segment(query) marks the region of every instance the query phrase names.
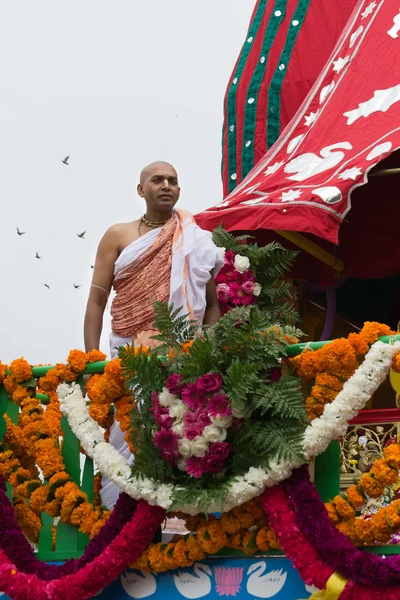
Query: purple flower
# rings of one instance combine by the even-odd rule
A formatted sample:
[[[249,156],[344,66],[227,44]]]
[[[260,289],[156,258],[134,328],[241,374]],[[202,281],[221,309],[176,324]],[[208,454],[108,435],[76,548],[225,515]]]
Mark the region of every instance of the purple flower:
[[[200,423],[193,423],[193,424],[185,428],[185,430],[184,434],[187,439],[191,440],[198,436],[203,432],[204,428]]]
[[[206,400],[206,396],[205,392],[197,387],[197,382],[194,384],[187,384],[182,391],[182,399],[184,403],[192,409],[196,410],[203,407]]]
[[[182,391],[184,385],[180,384],[181,379],[182,381],[183,375],[179,374],[171,374],[167,379],[166,383],[166,387],[170,393],[176,395],[180,395]]]
[[[248,294],[253,294],[255,287],[255,285],[253,281],[245,281],[242,285],[242,289]]]
[[[222,393],[214,395],[208,402],[207,410],[210,415],[214,417],[218,415],[224,416],[228,416],[232,413],[230,404],[226,395]]]
[[[220,302],[227,302],[229,299],[229,285],[225,283],[221,283],[216,286],[217,297]]]
[[[218,373],[211,373],[201,376],[196,382],[196,389],[204,393],[211,393],[218,392],[222,387],[222,376]]]

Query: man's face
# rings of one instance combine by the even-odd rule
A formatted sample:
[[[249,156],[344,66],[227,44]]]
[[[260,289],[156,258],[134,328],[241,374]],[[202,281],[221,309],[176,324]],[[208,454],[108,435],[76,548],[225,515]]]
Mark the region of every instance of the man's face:
[[[138,186],[138,192],[141,197],[144,197],[148,208],[165,212],[173,209],[179,198],[180,192],[177,173],[173,167],[167,164],[159,163],[151,166],[147,169],[143,180]]]

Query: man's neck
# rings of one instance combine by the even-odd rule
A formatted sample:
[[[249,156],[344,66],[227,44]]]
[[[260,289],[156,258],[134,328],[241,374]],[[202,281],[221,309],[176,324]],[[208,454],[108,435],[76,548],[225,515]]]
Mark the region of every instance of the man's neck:
[[[164,211],[155,211],[147,210],[144,216],[147,220],[155,223],[159,223],[168,221],[172,216],[173,212],[172,210]]]

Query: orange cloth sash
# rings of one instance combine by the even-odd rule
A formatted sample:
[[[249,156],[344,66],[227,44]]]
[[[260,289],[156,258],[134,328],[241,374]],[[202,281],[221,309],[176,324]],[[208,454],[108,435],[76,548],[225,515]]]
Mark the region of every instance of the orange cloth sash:
[[[114,288],[117,294],[112,304],[111,311],[113,332],[120,337],[136,337],[139,333],[152,328],[154,320],[154,310],[153,305],[155,301],[165,302],[169,300],[173,245],[174,235],[178,226],[176,217],[174,214],[158,235],[155,241],[144,253],[122,269],[117,273],[113,283]]]

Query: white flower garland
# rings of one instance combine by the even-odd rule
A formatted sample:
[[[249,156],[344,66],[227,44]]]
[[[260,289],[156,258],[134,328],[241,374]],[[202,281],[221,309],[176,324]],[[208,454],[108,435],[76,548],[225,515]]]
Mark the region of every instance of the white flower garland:
[[[128,494],[137,500],[144,499],[150,504],[169,509],[173,501],[174,491],[183,488],[172,484],[163,484],[148,478],[133,477],[127,460],[110,444],[106,443],[97,423],[91,418],[79,385],[61,384],[58,388],[61,410],[67,417],[72,430],[89,456],[95,461],[101,472]],[[400,351],[400,341],[389,345],[376,341],[366,356],[364,361],[354,374],[344,385],[342,390],[331,404],[325,406],[323,414],[307,427],[304,437],[304,450],[308,460],[324,451],[331,441],[344,434],[348,426],[348,422],[363,408],[372,395],[384,380],[390,368],[394,355]],[[228,511],[261,494],[267,487],[271,487],[289,477],[293,469],[299,467],[302,463],[272,461],[269,471],[252,467],[245,475],[234,477],[224,502],[224,511]],[[173,508],[192,515],[199,513],[198,505],[185,505]],[[209,512],[219,512],[222,507],[218,504],[210,500]]]

